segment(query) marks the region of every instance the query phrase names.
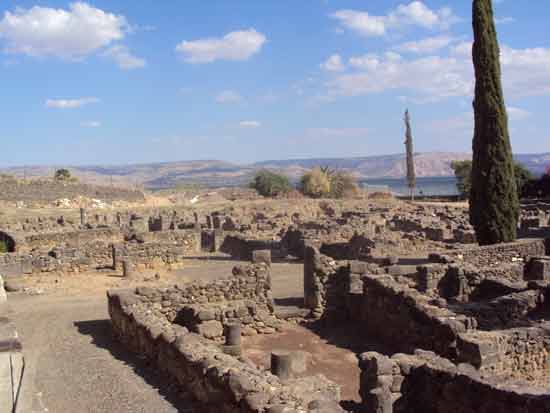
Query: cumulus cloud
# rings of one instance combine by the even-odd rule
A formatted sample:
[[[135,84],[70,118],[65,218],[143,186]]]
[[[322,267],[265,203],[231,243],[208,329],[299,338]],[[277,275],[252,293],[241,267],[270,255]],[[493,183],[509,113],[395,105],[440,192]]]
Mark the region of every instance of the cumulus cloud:
[[[350,30],[367,37],[377,37],[386,35],[389,30],[398,28],[408,25],[420,27],[427,29],[446,29],[459,20],[454,14],[451,9],[447,7],[437,10],[433,10],[420,1],[413,1],[408,4],[402,4],[385,15],[373,15],[365,11],[346,9],[339,10],[331,14],[330,17],[338,21],[342,27]]]
[[[0,38],[6,42],[6,52],[29,55],[35,57],[52,56],[72,60],[79,60],[114,42],[122,39],[129,28],[126,17],[109,13],[83,2],[75,2],[70,4],[68,10],[36,6],[29,9],[16,8],[14,12],[6,11],[0,23]]]
[[[403,43],[397,46],[396,50],[403,52],[413,53],[420,54],[426,54],[433,53],[440,50],[445,48],[450,45],[453,41],[453,37],[446,35],[437,36],[429,37],[416,41],[411,41]]]
[[[126,70],[130,70],[135,69],[142,68],[146,66],[146,62],[144,59],[134,56],[125,45],[115,45],[106,50],[102,55],[114,61],[121,69]]]
[[[320,65],[323,70],[331,72],[339,72],[344,70],[345,68],[340,55],[336,54],[334,54],[328,58],[325,62]]]
[[[451,57],[447,58],[436,56],[432,56],[416,59],[407,60],[394,53],[387,53],[382,56],[372,54],[350,59],[350,65],[360,69],[361,71],[343,74],[332,80],[330,87],[337,93],[351,96],[362,95],[390,90],[407,90],[424,95],[433,96],[437,98],[468,95],[472,92],[472,82],[465,74],[466,68],[462,61]]]
[[[331,17],[339,21],[342,26],[365,36],[383,36],[386,32],[386,17],[382,16],[375,16],[371,15],[367,12],[346,9],[344,10],[340,10],[332,14]]]
[[[262,124],[258,121],[252,120],[249,120],[245,121],[241,121],[239,124],[240,128],[251,129],[259,128],[261,125]]]
[[[446,55],[435,55],[413,58],[405,57],[392,51],[381,54],[369,54],[351,57],[348,61],[349,70],[334,75],[328,82],[329,96],[343,95],[350,96],[363,95],[391,90],[404,91],[410,95],[403,98],[417,102],[430,102],[457,96],[472,97],[474,89],[474,73],[471,55],[472,42],[462,42],[449,47]],[[507,97],[515,98],[525,96],[550,95],[550,48],[513,49],[503,44],[501,48],[501,60],[504,90]]]
[[[248,60],[250,57],[259,52],[267,40],[265,35],[252,28],[244,31],[237,31],[231,32],[220,38],[209,38],[190,41],[183,41],[176,46],[176,51],[181,54],[186,62],[191,63],[210,63],[219,60],[241,61]]]
[[[78,108],[94,103],[98,103],[100,99],[93,97],[86,97],[88,98],[72,99],[50,99],[46,100],[45,105],[47,108],[66,109],[73,109]]]
[[[242,96],[238,93],[234,91],[230,90],[226,90],[219,93],[216,97],[216,102],[221,104],[238,103],[242,101]]]

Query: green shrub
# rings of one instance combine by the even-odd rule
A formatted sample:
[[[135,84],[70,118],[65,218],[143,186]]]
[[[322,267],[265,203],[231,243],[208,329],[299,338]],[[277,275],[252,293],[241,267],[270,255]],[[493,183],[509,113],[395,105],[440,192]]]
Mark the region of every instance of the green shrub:
[[[463,198],[468,198],[470,193],[471,187],[472,160],[465,160],[463,161],[454,161],[451,163],[451,167],[454,171],[455,176],[457,180],[457,189]]]
[[[64,168],[60,168],[62,169],[57,169],[54,174],[54,179],[58,181],[67,181],[71,179],[71,174],[69,170]]]
[[[0,240],[0,253],[7,253],[8,251],[8,246],[6,242],[2,240]]]
[[[468,160],[462,161],[452,161],[451,166],[457,179],[457,188],[459,192],[464,198],[468,198],[470,194],[471,186],[472,161]],[[514,162],[514,173],[518,195],[521,195],[526,184],[535,177],[533,175],[525,166],[518,162]]]
[[[262,170],[257,172],[250,186],[250,187],[254,189],[261,195],[267,197],[272,197],[288,193],[293,189],[292,185],[287,177],[267,170]]]

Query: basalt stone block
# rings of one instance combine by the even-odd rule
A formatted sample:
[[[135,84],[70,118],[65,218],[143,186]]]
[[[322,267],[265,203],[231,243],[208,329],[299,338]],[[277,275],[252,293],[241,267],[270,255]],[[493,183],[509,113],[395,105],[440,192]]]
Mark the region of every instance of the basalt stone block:
[[[263,263],[267,265],[267,266],[271,266],[271,251],[269,250],[257,250],[252,252],[252,262],[256,264]]]
[[[352,261],[351,263],[350,261],[350,272],[354,274],[366,274],[368,270],[367,263],[365,262],[356,261]]]
[[[537,257],[531,259],[525,267],[524,278],[526,281],[530,281],[534,280],[539,281],[550,281],[550,257]]]
[[[214,320],[210,320],[212,321],[207,321],[202,323],[195,326],[195,332],[205,337],[205,338],[212,339],[220,337],[223,335],[223,326],[221,322]]]

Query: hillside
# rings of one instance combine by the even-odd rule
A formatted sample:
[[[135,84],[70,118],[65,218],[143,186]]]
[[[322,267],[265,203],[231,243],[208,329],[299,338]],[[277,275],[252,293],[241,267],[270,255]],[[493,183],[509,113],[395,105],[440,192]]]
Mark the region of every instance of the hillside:
[[[216,160],[188,161],[126,165],[97,165],[68,167],[83,182],[100,185],[143,187],[150,189],[170,188],[179,184],[194,183],[210,187],[246,185],[251,179],[255,171],[262,168],[274,169],[296,180],[305,171],[318,165],[349,171],[361,179],[386,178],[399,178],[405,176],[405,154],[343,158],[275,160],[245,165]],[[450,165],[453,160],[469,159],[470,155],[466,153],[419,153],[415,155],[417,177],[428,177],[449,176],[453,174]],[[30,178],[52,176],[55,167],[34,166],[36,167],[19,167],[0,169],[0,173]],[[517,154],[516,159],[537,174],[542,174],[550,163],[550,154]]]

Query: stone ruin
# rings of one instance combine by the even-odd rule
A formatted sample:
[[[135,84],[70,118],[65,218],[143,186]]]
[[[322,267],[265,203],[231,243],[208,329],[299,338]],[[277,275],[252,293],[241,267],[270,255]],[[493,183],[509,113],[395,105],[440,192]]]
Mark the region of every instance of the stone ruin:
[[[367,351],[359,356],[361,371],[360,394],[365,412],[455,412],[510,411],[519,412],[550,411],[550,383],[547,378],[550,367],[550,321],[545,320],[549,312],[548,300],[550,291],[547,241],[535,239],[511,244],[465,249],[453,257],[445,256],[445,263],[428,263],[417,266],[416,271],[394,271],[399,263],[383,266],[363,261],[344,261],[321,254],[313,245],[306,247],[304,272],[305,302],[314,317],[325,323],[350,323],[359,331],[379,341],[385,353]],[[512,263],[520,268],[505,278],[491,270],[490,263]],[[442,256],[433,253],[431,260],[443,261]]]
[[[328,204],[306,212],[213,210],[192,213],[176,210],[104,213],[100,214],[84,210],[75,216],[30,218],[17,222],[2,222],[2,235],[13,243],[13,251],[0,255],[0,273],[6,275],[65,273],[111,268],[121,270],[129,277],[145,268],[176,267],[190,256],[220,252],[252,264],[236,266],[230,276],[220,281],[162,288],[145,287],[108,293],[109,310],[116,335],[129,349],[147,358],[212,412],[342,412],[339,385],[321,377],[293,378],[292,355],[273,352],[272,374],[257,368],[240,350],[240,336],[264,334],[276,337],[283,324],[272,308],[270,262],[291,256],[304,261],[304,304],[310,311],[310,318],[303,322],[329,326],[346,324],[380,343],[376,350],[366,347],[359,355],[361,404],[356,412],[478,412],[487,410],[525,412],[550,411],[550,323],[546,321],[550,288],[550,242],[546,241],[549,208],[541,204],[523,205],[521,234],[530,237],[511,244],[478,248],[464,210],[439,206],[404,205],[374,206],[350,210]]]
[[[274,315],[271,294],[270,268],[265,259],[265,254],[256,254],[255,261],[251,265],[235,267],[231,278],[207,284],[198,284],[165,289],[143,288],[127,291],[110,291],[108,295],[109,311],[116,336],[131,350],[147,358],[202,404],[201,411],[230,413],[289,412],[344,412],[339,406],[340,388],[322,376],[295,378],[291,377],[292,362],[288,354],[273,352],[272,373],[263,371],[241,355],[240,344],[241,334],[273,334],[279,327],[280,322]]]

